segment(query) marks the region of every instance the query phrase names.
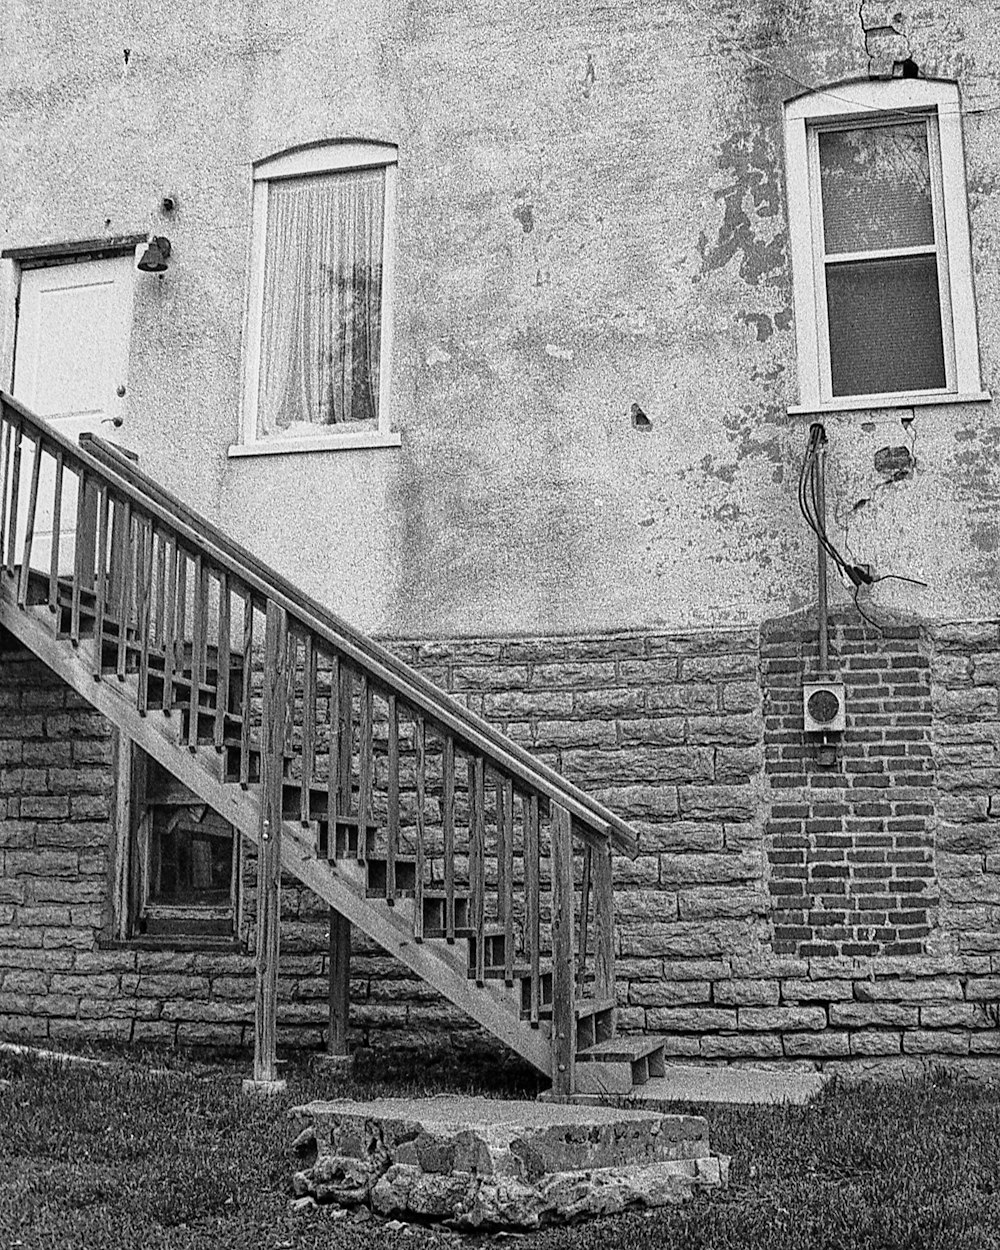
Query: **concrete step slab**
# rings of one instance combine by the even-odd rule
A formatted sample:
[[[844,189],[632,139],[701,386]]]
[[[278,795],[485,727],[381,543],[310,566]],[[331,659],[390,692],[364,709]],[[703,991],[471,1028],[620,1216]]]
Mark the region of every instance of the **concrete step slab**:
[[[748,1104],[772,1105],[785,1103],[803,1105],[818,1095],[831,1078],[823,1073],[798,1070],[667,1064],[664,1076],[653,1077],[630,1093],[573,1095],[577,1105],[614,1105],[647,1110],[666,1110],[678,1102]]]
[[[395,1153],[396,1162],[418,1163],[426,1171],[436,1170],[435,1159],[452,1170],[509,1175],[625,1165],[709,1155],[707,1122],[700,1116],[666,1115],[657,1111],[446,1095],[427,1099],[376,1099],[369,1102],[336,1101],[311,1103],[290,1112],[302,1128],[312,1124],[318,1152],[366,1159],[376,1138]]]
[[[369,1205],[380,1213],[446,1220],[457,1227],[531,1227],[639,1207],[654,1207],[688,1198],[695,1188],[713,1188],[725,1185],[728,1160],[711,1155],[705,1119],[640,1110],[446,1096],[431,1099],[315,1102],[290,1111],[298,1151],[308,1166],[294,1176],[295,1194],[345,1206]]]

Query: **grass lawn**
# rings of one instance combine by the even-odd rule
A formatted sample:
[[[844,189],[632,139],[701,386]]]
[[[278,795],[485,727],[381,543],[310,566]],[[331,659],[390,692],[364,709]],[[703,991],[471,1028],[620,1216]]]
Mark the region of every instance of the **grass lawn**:
[[[455,1091],[502,1093],[460,1077],[361,1079],[329,1087],[306,1071],[290,1074],[288,1097],[268,1102],[244,1099],[238,1087],[245,1066],[200,1067],[168,1077],[151,1077],[132,1058],[111,1071],[61,1067],[0,1056],[0,1233],[1,1250],[102,1250],[113,1247],[224,1250],[366,1250],[491,1244],[494,1237],[471,1238],[426,1228],[389,1229],[380,1219],[335,1218],[324,1208],[295,1213],[288,1206],[292,1170],[285,1108],[315,1096],[369,1096]],[[778,1250],[1000,1250],[1000,1091],[941,1080],[916,1085],[833,1088],[809,1108],[708,1108],[713,1148],[732,1154],[731,1189],[666,1211],[623,1216],[516,1238],[532,1250],[615,1250],[627,1247],[718,1250],[748,1246]],[[508,1095],[531,1096],[534,1090],[508,1081]]]

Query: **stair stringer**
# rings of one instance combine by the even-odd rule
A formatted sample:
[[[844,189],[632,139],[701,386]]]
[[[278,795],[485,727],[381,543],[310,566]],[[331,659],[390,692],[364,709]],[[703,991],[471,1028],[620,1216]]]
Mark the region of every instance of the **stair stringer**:
[[[505,985],[491,980],[480,986],[468,980],[468,948],[463,939],[450,946],[436,939],[415,943],[412,931],[412,902],[398,899],[395,908],[365,897],[362,872],[348,861],[333,865],[317,858],[309,831],[296,822],[283,821],[281,850],[283,867],[428,984],[546,1075],[552,1072],[552,1050],[546,1034],[519,1020],[519,1005]],[[199,748],[195,753],[178,741],[181,718],[156,711],[140,716],[134,701],[135,681],[120,682],[116,677],[94,680],[93,640],[82,639],[77,647],[53,635],[48,608],[19,609],[10,599],[9,588],[0,586],[0,623],[52,671],[256,846],[260,828],[260,806],[256,786],[244,791],[239,784],[223,782],[211,772],[220,759],[212,748]]]

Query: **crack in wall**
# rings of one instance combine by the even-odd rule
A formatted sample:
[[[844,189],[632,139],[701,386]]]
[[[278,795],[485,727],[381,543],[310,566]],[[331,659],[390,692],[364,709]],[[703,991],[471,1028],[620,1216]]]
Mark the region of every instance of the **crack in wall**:
[[[901,11],[896,11],[890,23],[882,22],[866,26],[865,21],[865,9],[870,0],[858,0],[858,19],[864,42],[864,49],[868,62],[867,72],[869,77],[875,76],[873,68],[875,57],[870,44],[871,37],[896,37],[905,41],[905,56],[902,60],[912,60],[912,47],[909,35],[905,29],[905,14]],[[894,67],[903,62],[894,58]]]

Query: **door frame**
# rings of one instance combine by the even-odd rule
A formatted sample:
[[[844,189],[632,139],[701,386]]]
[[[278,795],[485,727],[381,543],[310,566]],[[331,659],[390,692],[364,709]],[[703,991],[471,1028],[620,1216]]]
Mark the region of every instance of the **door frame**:
[[[16,343],[20,302],[21,276],[25,270],[134,255],[137,248],[149,241],[147,232],[101,238],[9,247],[0,250],[0,261],[9,262],[0,265],[0,308],[4,313],[0,323],[0,387],[12,394],[16,364]]]

